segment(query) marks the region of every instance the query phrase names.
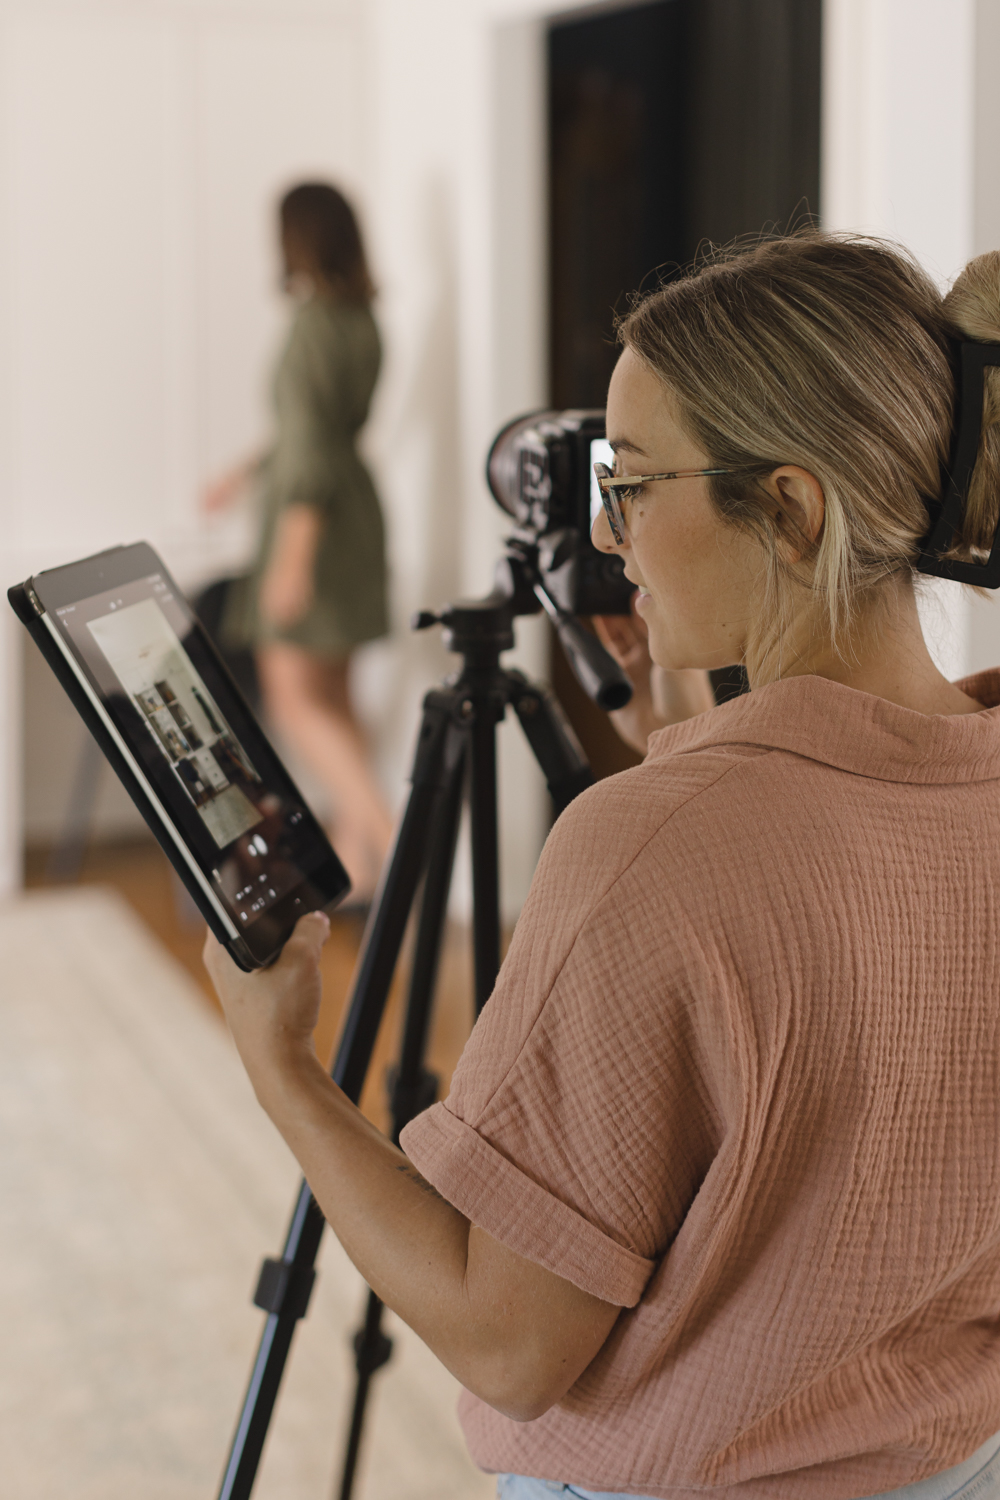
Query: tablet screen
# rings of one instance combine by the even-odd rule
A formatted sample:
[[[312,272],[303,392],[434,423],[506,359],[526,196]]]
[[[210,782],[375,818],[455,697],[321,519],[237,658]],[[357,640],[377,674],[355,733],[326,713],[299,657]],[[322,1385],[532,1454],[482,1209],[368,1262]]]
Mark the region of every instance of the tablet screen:
[[[34,579],[35,590],[104,706],[237,928],[255,949],[271,943],[273,922],[294,892],[332,862],[339,869],[324,835],[251,715],[203,643],[188,606],[163,568],[81,598],[65,599],[66,589],[54,586],[58,576],[88,567],[85,563]],[[111,559],[141,551],[138,561],[159,562],[152,550],[141,546],[106,555]],[[307,904],[320,904],[341,893],[346,882],[340,872],[336,889]]]

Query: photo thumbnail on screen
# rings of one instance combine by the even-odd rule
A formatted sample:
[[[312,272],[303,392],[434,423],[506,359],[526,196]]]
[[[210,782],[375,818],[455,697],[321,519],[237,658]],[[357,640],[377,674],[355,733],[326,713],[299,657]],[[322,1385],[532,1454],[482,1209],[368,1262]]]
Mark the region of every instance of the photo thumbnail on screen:
[[[264,790],[262,780],[183,647],[180,640],[156,601],[149,599],[116,609],[88,622],[88,628],[156,744],[217,846],[222,849],[262,821],[265,815],[259,806]]]

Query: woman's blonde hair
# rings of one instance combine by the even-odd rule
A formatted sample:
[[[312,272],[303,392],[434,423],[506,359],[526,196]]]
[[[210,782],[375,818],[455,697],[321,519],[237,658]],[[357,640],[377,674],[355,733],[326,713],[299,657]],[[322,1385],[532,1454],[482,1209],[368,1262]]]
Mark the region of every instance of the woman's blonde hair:
[[[1000,251],[971,261],[946,299],[904,249],[881,240],[809,231],[721,252],[639,301],[619,324],[619,337],[665,385],[678,403],[681,421],[715,466],[741,471],[710,480],[712,498],[723,518],[757,537],[766,563],[766,597],[746,661],[756,678],[780,675],[780,646],[796,587],[809,586],[834,641],[842,640],[859,608],[876,597],[879,583],[913,565],[929,524],[929,509],[940,496],[952,438],[956,388],[956,338],[1000,341]],[[981,454],[973,480],[966,526],[955,555],[980,557],[995,530],[1000,499],[1000,371],[988,371]],[[781,464],[797,464],[815,475],[825,491],[825,520],[819,539],[794,567],[785,561],[789,531],[760,480]]]

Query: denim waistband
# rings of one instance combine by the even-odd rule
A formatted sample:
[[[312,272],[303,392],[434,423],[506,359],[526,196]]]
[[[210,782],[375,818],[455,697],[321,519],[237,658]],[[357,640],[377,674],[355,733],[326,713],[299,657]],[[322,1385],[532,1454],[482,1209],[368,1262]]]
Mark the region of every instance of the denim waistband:
[[[1000,1500],[1000,1433],[993,1436],[962,1463],[927,1479],[894,1490],[867,1497],[866,1500]],[[582,1500],[652,1500],[635,1492],[594,1492],[578,1485],[508,1474],[498,1476],[497,1492],[498,1500],[552,1500],[552,1496],[578,1497]]]

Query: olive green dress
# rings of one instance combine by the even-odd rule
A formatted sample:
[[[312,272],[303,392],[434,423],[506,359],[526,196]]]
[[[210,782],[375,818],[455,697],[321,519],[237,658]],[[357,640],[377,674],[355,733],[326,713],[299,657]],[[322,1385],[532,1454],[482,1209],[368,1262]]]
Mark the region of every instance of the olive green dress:
[[[373,482],[357,451],[354,441],[367,416],[382,357],[377,328],[369,308],[315,295],[297,307],[274,380],[276,439],[261,469],[262,531],[257,557],[238,613],[243,619],[228,635],[254,644],[278,640],[292,642],[318,655],[341,657],[358,645],[388,632],[384,522]],[[282,510],[297,503],[314,507],[321,513],[322,523],[316,555],[313,600],[303,617],[291,627],[278,629],[263,621],[256,606],[259,584],[270,558],[275,527]]]

